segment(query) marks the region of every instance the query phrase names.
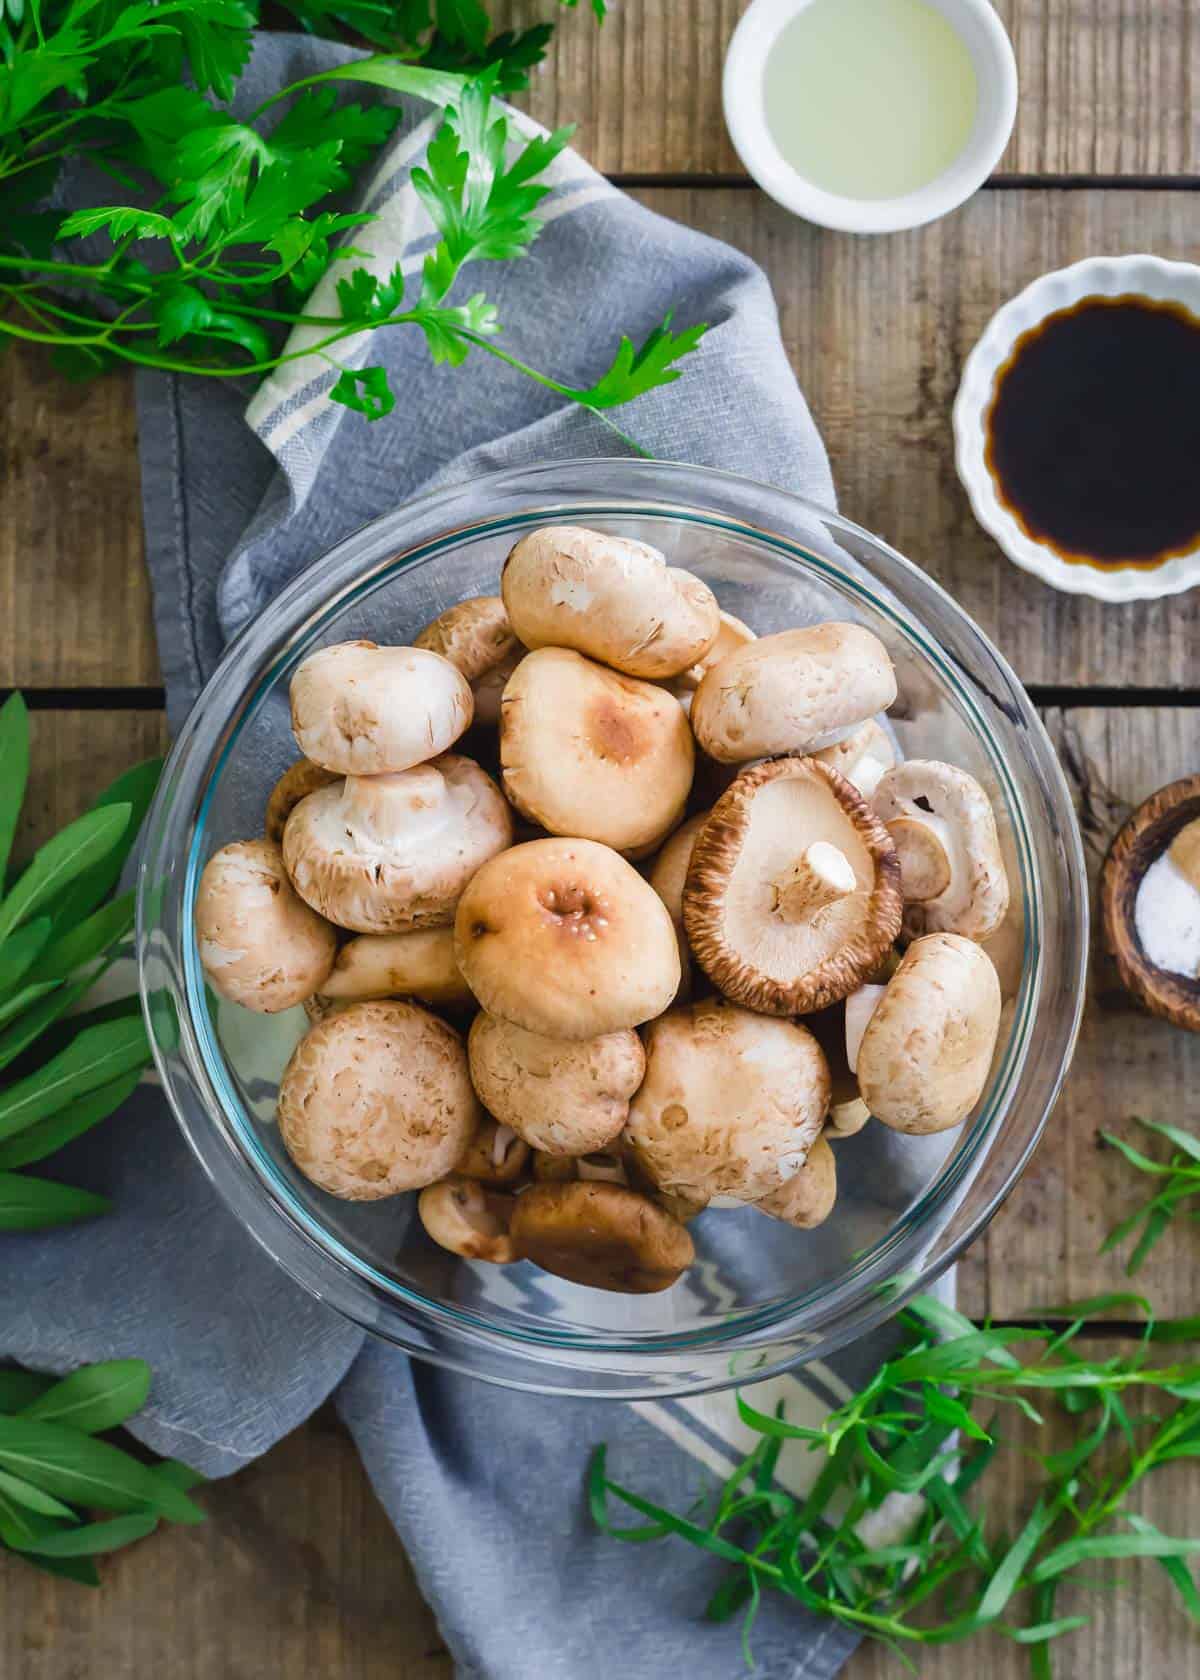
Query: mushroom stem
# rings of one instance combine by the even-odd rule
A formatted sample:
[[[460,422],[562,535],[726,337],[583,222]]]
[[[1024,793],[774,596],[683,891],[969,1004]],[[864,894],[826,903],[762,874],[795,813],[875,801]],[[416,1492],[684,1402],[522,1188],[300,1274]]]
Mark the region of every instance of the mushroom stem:
[[[935,817],[928,822],[922,822],[919,817],[898,817],[886,826],[900,860],[900,888],[906,904],[925,904],[932,898],[940,898],[950,884],[951,868],[944,824]]]
[[[340,804],[340,815],[348,831],[373,840],[387,840],[402,832],[418,832],[444,822],[447,793],[445,776],[430,763],[403,771],[362,777],[350,776],[346,778]]]
[[[827,841],[816,841],[808,846],[783,877],[774,884],[775,900],[774,909],[786,922],[795,923],[807,920],[816,912],[852,894],[858,887],[853,867],[840,849]]]

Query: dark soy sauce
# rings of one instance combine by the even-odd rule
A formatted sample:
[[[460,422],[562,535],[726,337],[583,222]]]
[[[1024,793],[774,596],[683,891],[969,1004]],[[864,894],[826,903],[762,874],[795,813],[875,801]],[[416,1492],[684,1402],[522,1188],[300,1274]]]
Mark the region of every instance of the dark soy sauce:
[[[1200,543],[1200,320],[1181,306],[1129,295],[1112,298],[1090,297],[1050,316],[1019,338],[999,374],[987,425],[987,462],[1001,498],[1031,537],[1052,548],[1066,560],[1100,566],[1154,566]]]

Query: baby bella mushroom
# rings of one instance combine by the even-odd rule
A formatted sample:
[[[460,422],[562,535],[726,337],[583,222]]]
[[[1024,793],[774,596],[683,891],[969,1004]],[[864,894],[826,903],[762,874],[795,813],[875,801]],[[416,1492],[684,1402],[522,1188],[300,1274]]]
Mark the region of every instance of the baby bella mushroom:
[[[923,1134],[941,1131],[961,1124],[980,1098],[991,1064],[1000,1022],[1001,992],[995,969],[980,945],[957,934],[933,933],[912,943],[868,1018],[856,1056],[856,1072],[864,1099],[874,1117],[898,1131]]]
[[[990,800],[979,783],[963,769],[935,761],[909,760],[883,775],[872,797],[872,805],[891,836],[899,857],[906,930],[912,935],[936,931],[957,933],[981,941],[999,929],[1009,906],[1009,886]]]
[[[413,646],[439,654],[457,668],[469,683],[474,699],[474,723],[487,726],[498,724],[501,693],[507,680],[525,651],[515,637],[500,596],[480,596],[461,601],[443,612],[414,638]]]
[[[429,650],[381,646],[367,640],[331,645],[306,658],[295,672],[290,687],[292,728],[301,750],[309,760],[338,775],[369,776],[402,771],[444,753],[472,722],[473,700],[468,682],[450,661]]]
[[[870,801],[882,776],[895,765],[895,751],[891,739],[876,719],[870,718],[842,740],[813,754],[819,761],[837,770]]]
[[[627,861],[609,848],[587,840],[553,838],[528,842],[489,860],[471,880],[459,902],[455,920],[455,953],[465,980],[485,1011],[533,1032],[560,1039],[589,1039],[635,1026],[661,1013],[675,997],[680,978],[679,956],[670,917],[658,896]]]
[[[721,992],[751,1009],[775,1015],[802,1014],[825,1007],[851,992],[882,958],[899,933],[902,910],[894,848],[884,828],[860,794],[837,772],[810,758],[786,755],[744,770],[715,805],[696,840],[684,890],[684,918],[693,955]]]
[[[362,934],[346,942],[339,951],[333,969],[321,989],[325,998],[352,1001],[392,997],[413,997],[436,1007],[466,1007],[474,1001],[455,961],[452,928],[445,926],[389,935]]]
[[[487,1110],[532,1147],[547,1154],[582,1156],[601,1150],[618,1136],[628,1115],[629,1100],[642,1081],[646,1060],[639,1036],[629,1029],[580,1040],[553,1039],[480,1011],[472,1024],[467,1044],[471,1074],[477,1094]]]
[[[498,788],[473,760],[447,753],[435,761],[395,773],[348,777],[303,799],[292,812],[284,831],[283,854],[292,882],[305,901],[345,929],[365,934],[391,934],[450,924],[463,887],[482,864],[511,844],[511,814]]]
[[[446,1176],[463,1155],[484,1117],[471,1085],[464,1045],[450,1026],[419,1006],[401,1001],[360,1002],[314,1026],[294,1050],[278,1090],[278,1118],[281,1138],[299,1170],[326,1192],[350,1200],[375,1200],[428,1185]]]
[[[683,890],[696,839],[710,813],[705,811],[688,820],[672,833],[656,857],[648,877],[650,884],[666,906],[676,932],[681,964],[681,993],[688,989],[691,963],[683,915]]]
[[[287,820],[296,804],[309,794],[339,779],[334,773],[302,757],[289,767],[275,784],[268,799],[264,820],[264,835],[267,840],[280,846]]]
[[[667,566],[662,553],[643,543],[570,525],[538,529],[518,542],[506,560],[501,577],[502,596],[514,631],[526,648],[555,647],[573,649],[635,677],[662,679],[675,676],[702,660],[718,636],[720,620],[718,604],[708,586],[688,572]]]
[[[856,624],[829,622],[766,636],[742,646],[707,671],[694,696],[690,715],[697,742],[706,754],[720,762],[737,763],[781,752],[811,752],[833,743],[860,723],[891,706],[896,697],[895,675],[887,650],[872,632]]]
[[[198,954],[209,981],[221,996],[258,1012],[273,1013],[294,1007],[322,988],[332,968],[336,951],[336,930],[297,895],[287,875],[279,846],[264,839],[227,844],[209,860],[199,880],[194,914]]]
[[[578,1284],[624,1293],[655,1293],[670,1287],[694,1260],[694,1244],[683,1226],[649,1198],[623,1186],[601,1181],[537,1182],[517,1198],[509,1234],[518,1257],[531,1260],[545,1270]]]
[[[438,1245],[461,1258],[508,1265],[517,1259],[509,1231],[516,1198],[467,1179],[451,1177],[423,1189],[418,1199],[418,1215],[426,1232]]]
[[[754,1204],[760,1212],[800,1229],[815,1228],[827,1219],[835,1204],[837,1192],[836,1164],[833,1152],[823,1132],[814,1141],[803,1167],[778,1189]]]
[[[677,701],[661,686],[623,675],[567,649],[545,648],[526,655],[508,681],[501,704],[501,756],[505,794],[525,817],[552,833],[594,840],[623,851],[655,844],[680,821],[692,782],[695,750],[688,722]]]
[[[830,1097],[830,1078],[825,1059],[814,1037],[801,1025],[756,1014],[731,1004],[712,1000],[673,1010],[651,1023],[645,1034],[648,1072],[632,1102],[624,1137],[638,1167],[658,1189],[696,1201],[758,1202],[800,1171],[825,1119]]]

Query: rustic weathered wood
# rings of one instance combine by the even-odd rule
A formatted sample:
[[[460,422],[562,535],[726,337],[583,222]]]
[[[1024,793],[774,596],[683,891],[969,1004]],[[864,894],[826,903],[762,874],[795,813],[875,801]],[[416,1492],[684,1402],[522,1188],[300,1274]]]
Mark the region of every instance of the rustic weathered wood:
[[[996,8],[1009,29],[1018,63],[1020,99],[1013,137],[999,167],[1002,172],[1147,176],[1200,172],[1200,126],[1196,114],[1196,91],[1200,86],[1200,36],[1190,0],[997,0]],[[561,18],[549,57],[524,102],[545,124],[578,123],[580,148],[602,171],[656,175],[743,173],[724,128],[720,82],[723,53],[747,0],[619,0],[603,27],[597,28],[584,0],[575,15]],[[526,23],[549,15],[547,0],[512,0],[497,14]]]

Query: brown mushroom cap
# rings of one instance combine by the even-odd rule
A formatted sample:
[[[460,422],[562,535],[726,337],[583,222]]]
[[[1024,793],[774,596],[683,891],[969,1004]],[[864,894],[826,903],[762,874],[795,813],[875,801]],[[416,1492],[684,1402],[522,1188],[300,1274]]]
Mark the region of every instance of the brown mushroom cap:
[[[620,674],[565,648],[545,648],[526,655],[508,681],[501,704],[501,757],[506,795],[523,814],[553,833],[592,839],[622,851],[654,844],[680,820],[691,786],[695,751],[688,723],[676,700],[663,687]]]
[[[720,991],[753,1009],[776,1015],[803,1014],[826,1006],[849,993],[880,960],[899,932],[902,910],[894,848],[884,828],[860,794],[835,771],[812,759],[788,755],[746,769],[715,805],[697,839],[684,890],[684,918],[693,954]]]
[[[514,630],[526,648],[556,647],[574,649],[636,677],[669,678],[689,668],[704,656],[719,633],[719,607],[709,587],[688,572],[667,566],[662,553],[643,543],[570,525],[537,530],[517,543],[505,563],[501,579],[502,594]]]
[[[1001,996],[996,970],[978,944],[955,934],[936,933],[916,940],[909,948],[867,1023],[857,1058],[857,1074],[864,1099],[876,1118],[897,1130],[912,1133],[937,1132],[961,1124],[982,1094],[992,1060],[1000,1022]]]
[[[462,1258],[498,1264],[509,1264],[517,1259],[509,1232],[517,1199],[477,1183],[454,1176],[423,1189],[418,1199],[418,1213],[423,1227],[435,1243]]]
[[[694,1246],[686,1230],[663,1209],[638,1192],[612,1183],[577,1182],[535,1184],[518,1198],[509,1233],[518,1256],[532,1261],[547,1271],[577,1284],[624,1293],[654,1293],[670,1287],[694,1260]]]
[[[498,788],[474,761],[447,753],[437,760],[397,774],[347,778],[305,798],[295,807],[284,831],[283,852],[288,872],[301,897],[340,926],[359,933],[390,934],[450,924],[460,893],[478,868],[511,842],[511,814]]]
[[[492,727],[498,723],[500,696],[506,681],[525,651],[516,639],[500,596],[479,596],[462,601],[443,612],[413,639],[414,647],[438,653],[457,668],[470,684],[474,698],[474,723]]]
[[[280,1137],[299,1170],[328,1193],[350,1200],[376,1200],[432,1183],[449,1173],[464,1153],[483,1117],[470,1081],[465,1049],[459,1035],[443,1021],[416,1005],[399,1001],[362,1002],[329,1017],[309,1031],[292,1054],[278,1092]]]
[[[755,1203],[798,1172],[822,1126],[829,1103],[831,1076],[816,1039],[800,1024],[768,1018],[722,1002],[709,1000],[673,1010],[651,1023],[645,1034],[648,1072],[632,1103],[624,1137],[639,1167],[660,1190],[702,1201],[720,1197]]]
[[[297,803],[309,794],[339,779],[336,774],[302,757],[289,767],[275,784],[268,799],[264,820],[264,836],[269,841],[280,846],[286,821]]]
[[[993,811],[983,787],[963,769],[936,761],[909,760],[883,775],[872,797],[872,806],[894,839],[901,867],[901,888],[905,901],[905,930],[912,936],[938,931],[957,933],[981,941],[997,931],[1009,908],[1009,886]]]
[[[875,718],[870,718],[840,741],[813,754],[817,759],[840,772],[870,801],[882,776],[896,764],[895,750],[892,740]]]
[[[836,1164],[833,1152],[823,1133],[815,1139],[804,1166],[778,1189],[755,1204],[759,1211],[771,1217],[801,1229],[810,1229],[822,1224],[833,1210],[837,1192]]]
[[[339,951],[332,970],[321,989],[328,999],[362,1000],[392,997],[413,997],[437,1007],[469,1005],[474,1001],[455,961],[452,929],[448,926],[390,935],[362,934],[346,942]]]
[[[303,753],[313,762],[339,775],[371,776],[402,771],[444,753],[472,722],[473,704],[470,687],[460,671],[437,653],[409,647],[385,647],[366,640],[329,646],[305,659],[295,672],[290,687],[293,732]]]
[[[711,757],[724,762],[740,762],[780,752],[809,752],[827,745],[841,733],[888,708],[896,698],[895,674],[887,650],[872,632],[858,625],[831,622],[765,636],[736,650],[707,672],[692,701],[691,723],[700,747]]]
[[[467,1042],[472,1080],[484,1107],[533,1147],[548,1154],[580,1156],[602,1149],[618,1136],[627,1118],[629,1099],[641,1083],[646,1059],[638,1035],[629,1029],[583,1040],[552,1039],[482,1012],[474,1019]]]
[[[680,998],[689,991],[691,974],[691,955],[684,924],[682,903],[684,886],[696,839],[709,813],[704,811],[685,822],[669,837],[656,857],[648,878],[650,884],[662,900],[670,915],[675,929],[681,966]]]
[[[496,1185],[510,1185],[521,1179],[528,1171],[531,1152],[528,1145],[507,1125],[498,1125],[492,1117],[485,1116],[464,1153],[455,1165],[454,1171],[457,1176]]]
[[[337,944],[335,930],[297,895],[287,875],[279,846],[265,839],[233,843],[222,848],[207,862],[197,889],[194,918],[198,954],[210,983],[221,996],[258,1012],[273,1013],[293,1007],[321,989],[333,965]]]
[[[459,903],[455,921],[455,948],[461,972],[485,1011],[531,1031],[562,1039],[589,1039],[639,1024],[662,1012],[674,997],[680,980],[678,951],[670,918],[656,894],[628,862],[608,848],[586,840],[548,839],[517,846],[486,863],[470,882]]]

